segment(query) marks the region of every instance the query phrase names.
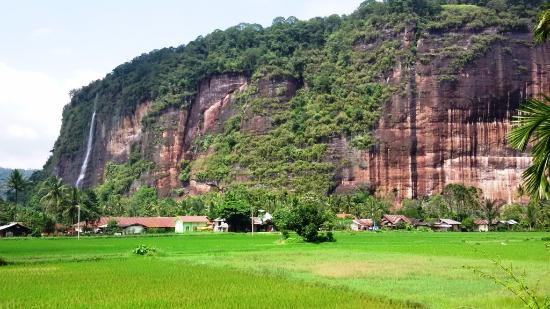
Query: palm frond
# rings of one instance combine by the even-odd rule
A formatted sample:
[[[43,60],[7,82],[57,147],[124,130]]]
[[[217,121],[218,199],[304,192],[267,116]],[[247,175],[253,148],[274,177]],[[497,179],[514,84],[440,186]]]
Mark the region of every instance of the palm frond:
[[[523,187],[528,194],[536,200],[550,197],[550,185],[548,179],[550,167],[550,105],[550,97],[543,95],[545,102],[532,98],[527,100],[518,110],[518,115],[513,118],[512,123],[513,127],[508,137],[508,141],[513,148],[523,151],[530,145],[531,146],[530,153],[534,163],[527,169],[523,172]]]
[[[548,38],[548,36],[550,32],[550,9],[548,9],[541,14],[534,30],[534,39],[536,43],[541,44],[545,42]]]

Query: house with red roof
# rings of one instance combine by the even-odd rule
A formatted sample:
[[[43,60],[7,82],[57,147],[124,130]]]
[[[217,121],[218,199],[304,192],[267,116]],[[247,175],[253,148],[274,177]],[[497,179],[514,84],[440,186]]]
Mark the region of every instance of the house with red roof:
[[[123,234],[140,234],[152,229],[168,232],[182,233],[196,231],[202,228],[207,229],[211,224],[210,220],[205,216],[179,216],[175,217],[102,217],[96,222],[86,224],[85,222],[80,222],[80,227],[97,232],[105,231],[109,225],[110,222],[116,222],[116,224]],[[75,224],[73,228],[77,229],[79,225]]]
[[[487,232],[489,229],[489,224],[488,220],[482,219],[477,219],[474,221],[475,229],[476,231],[483,232]]]
[[[409,218],[403,215],[393,215],[385,214],[382,219],[380,224],[384,227],[391,228],[395,228],[401,225],[405,225],[410,224],[408,225],[413,225],[413,221]]]

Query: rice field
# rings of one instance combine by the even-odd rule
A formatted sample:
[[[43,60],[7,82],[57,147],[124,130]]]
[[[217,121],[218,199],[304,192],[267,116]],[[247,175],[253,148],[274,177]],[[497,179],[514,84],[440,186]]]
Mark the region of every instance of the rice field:
[[[499,274],[487,258],[499,257],[519,271],[525,271],[529,285],[534,286],[539,295],[550,295],[550,254],[544,245],[543,237],[549,237],[550,233],[439,233],[417,232],[385,232],[381,233],[337,233],[335,243],[311,244],[305,243],[294,237],[284,241],[276,234],[207,234],[131,237],[91,237],[78,240],[70,238],[46,239],[0,239],[0,256],[10,264],[0,267],[0,308],[25,307],[150,307],[237,308],[259,306],[273,308],[395,308],[419,307],[432,308],[521,308],[521,304],[508,291],[489,280],[480,278],[468,266]],[[158,252],[153,256],[134,256],[131,251],[141,243],[156,248]]]

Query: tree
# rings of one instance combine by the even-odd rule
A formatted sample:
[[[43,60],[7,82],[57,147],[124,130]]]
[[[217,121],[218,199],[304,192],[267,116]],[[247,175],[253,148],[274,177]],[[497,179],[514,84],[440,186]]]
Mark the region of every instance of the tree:
[[[550,97],[543,95],[544,101],[533,98],[528,99],[519,109],[517,114],[513,119],[513,128],[508,137],[509,142],[512,147],[521,151],[525,151],[528,145],[532,144],[530,151],[533,163],[523,173],[523,189],[535,200],[550,198],[550,187],[548,179],[550,164],[550,105]]]
[[[274,220],[277,227],[282,227],[286,230],[293,230],[307,242],[315,242],[328,240],[332,240],[332,234],[327,234],[327,236],[320,236],[318,232],[322,229],[329,229],[335,221],[334,213],[332,213],[319,197],[314,195],[305,195],[304,197],[292,199],[286,210],[277,210]]]
[[[215,213],[214,211],[215,216],[224,218],[228,224],[231,231],[242,231],[247,229],[251,222],[251,218],[250,217],[252,209],[252,205],[250,203],[250,198],[248,190],[244,187],[240,186],[236,186],[231,188],[226,192],[222,203],[218,204]]]
[[[99,220],[101,214],[100,212],[98,200],[96,195],[94,191],[90,190],[86,191],[83,191],[81,195],[81,220],[86,222],[87,227],[89,222],[93,222]]]
[[[497,217],[498,213],[498,206],[495,200],[486,199],[484,202],[483,208],[484,214],[485,219],[488,221],[489,227],[491,226],[493,220]]]
[[[537,221],[537,203],[532,201],[532,202],[529,203],[526,209],[526,218],[530,231],[536,225]]]
[[[78,208],[81,207],[81,193],[78,188],[74,187],[69,189],[67,203],[65,203],[62,214],[63,218],[66,223],[71,224],[77,222],[78,218]]]
[[[43,195],[40,201],[43,202],[44,210],[52,215],[55,219],[61,219],[62,213],[65,205],[67,204],[69,188],[65,185],[61,179],[56,177],[52,177],[43,183],[43,187],[40,189],[40,193]]]
[[[9,191],[13,192],[15,195],[15,204],[17,204],[19,200],[18,198],[20,193],[25,189],[26,183],[26,182],[22,175],[18,169],[14,169],[16,170],[13,170],[8,179],[7,185],[9,189]]]

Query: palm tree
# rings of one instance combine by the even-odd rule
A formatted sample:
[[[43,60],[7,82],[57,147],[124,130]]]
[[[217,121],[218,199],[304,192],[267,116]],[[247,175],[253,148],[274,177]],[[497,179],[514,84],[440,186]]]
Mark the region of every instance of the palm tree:
[[[534,30],[534,38],[536,43],[540,44],[544,43],[547,39],[550,32],[550,9],[547,9],[539,15],[539,18],[536,26]]]
[[[45,210],[55,216],[55,218],[60,218],[64,207],[67,203],[68,195],[68,188],[61,179],[56,177],[52,177],[46,181],[40,191],[43,196],[40,201],[44,204]]]
[[[18,202],[19,193],[23,191],[26,185],[26,182],[22,175],[17,168],[16,170],[13,170],[8,179],[8,181],[7,185],[9,189],[9,191],[13,191],[15,195],[15,204],[19,203]]]
[[[484,203],[483,208],[484,216],[488,223],[489,228],[490,228],[493,221],[497,216],[498,214],[498,205],[496,201],[490,199],[486,199]]]
[[[73,187],[73,188],[68,189],[68,199],[64,206],[62,214],[65,219],[66,223],[72,224],[76,221],[78,214],[78,208],[81,207],[81,196],[80,192],[77,188]]]
[[[550,198],[550,185],[548,179],[550,175],[550,105],[550,97],[543,95],[544,101],[533,98],[528,99],[518,110],[518,115],[514,117],[512,122],[513,128],[508,137],[509,142],[512,147],[524,152],[530,143],[531,145],[530,153],[533,159],[532,165],[525,170],[523,174],[523,188],[533,199]]]

